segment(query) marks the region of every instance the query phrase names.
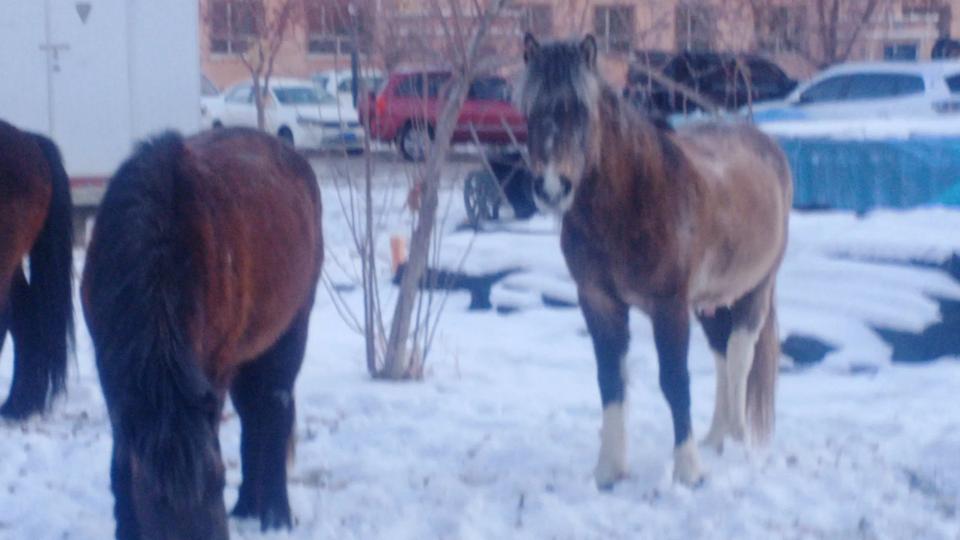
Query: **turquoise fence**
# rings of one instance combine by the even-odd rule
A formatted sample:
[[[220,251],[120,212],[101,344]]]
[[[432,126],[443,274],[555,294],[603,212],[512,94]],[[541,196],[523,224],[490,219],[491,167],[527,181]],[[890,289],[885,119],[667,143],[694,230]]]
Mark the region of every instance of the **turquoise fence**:
[[[778,137],[779,141],[789,159],[795,182],[794,207],[799,208],[828,208],[853,210],[863,212],[878,207],[902,208],[930,204],[944,204],[960,206],[960,138],[925,137],[919,138],[880,140],[849,140],[822,138]]]

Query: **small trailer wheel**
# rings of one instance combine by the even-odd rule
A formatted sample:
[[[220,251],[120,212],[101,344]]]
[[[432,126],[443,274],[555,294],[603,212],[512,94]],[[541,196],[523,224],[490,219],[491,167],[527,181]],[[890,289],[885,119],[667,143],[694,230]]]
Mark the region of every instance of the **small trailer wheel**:
[[[499,214],[500,196],[495,180],[487,171],[472,171],[465,180],[464,191],[464,202],[469,223],[475,230],[479,229],[483,221],[491,221],[497,219]]]

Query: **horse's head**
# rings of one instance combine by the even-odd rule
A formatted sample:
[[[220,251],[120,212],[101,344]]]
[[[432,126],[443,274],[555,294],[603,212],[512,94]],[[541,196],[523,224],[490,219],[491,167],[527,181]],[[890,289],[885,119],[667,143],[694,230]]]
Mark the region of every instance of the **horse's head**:
[[[519,93],[519,105],[528,122],[528,148],[534,180],[534,191],[538,206],[550,211],[563,212],[569,208],[579,185],[590,166],[595,163],[598,146],[595,135],[600,83],[597,67],[597,45],[593,35],[587,35],[581,42],[563,41],[541,44],[528,33],[524,39],[525,74]]]
[[[224,473],[217,435],[219,407],[215,396],[207,395],[195,405],[168,417],[140,418],[144,425],[136,429],[127,443],[116,447],[115,452],[128,452],[119,461],[128,463],[128,471],[115,471],[113,474],[129,472],[130,504],[139,526],[141,537],[146,539],[167,540],[192,538],[218,540],[228,540],[227,516],[223,499]]]

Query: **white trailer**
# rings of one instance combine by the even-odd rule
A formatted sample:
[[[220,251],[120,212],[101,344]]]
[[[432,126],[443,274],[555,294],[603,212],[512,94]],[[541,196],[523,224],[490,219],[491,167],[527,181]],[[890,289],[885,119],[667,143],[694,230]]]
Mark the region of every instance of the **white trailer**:
[[[97,204],[105,179],[113,173],[138,140],[168,128],[191,134],[199,129],[200,78],[198,38],[199,9],[197,0],[17,0],[0,2],[0,118],[22,128],[48,135],[60,145],[78,204]]]

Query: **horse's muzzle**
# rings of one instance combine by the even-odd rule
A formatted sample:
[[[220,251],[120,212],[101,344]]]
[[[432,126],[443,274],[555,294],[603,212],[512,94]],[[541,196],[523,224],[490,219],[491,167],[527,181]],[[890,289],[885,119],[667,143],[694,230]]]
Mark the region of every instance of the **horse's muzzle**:
[[[560,175],[554,179],[554,181],[548,183],[544,176],[539,176],[534,179],[533,184],[533,190],[538,206],[543,206],[555,210],[560,208],[564,200],[571,194],[572,188],[572,183],[566,176]]]

